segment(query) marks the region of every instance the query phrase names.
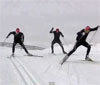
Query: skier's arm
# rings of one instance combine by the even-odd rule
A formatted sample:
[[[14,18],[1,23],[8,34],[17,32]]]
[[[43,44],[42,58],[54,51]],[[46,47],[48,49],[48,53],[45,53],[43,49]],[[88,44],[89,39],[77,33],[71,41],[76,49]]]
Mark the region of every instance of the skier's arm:
[[[12,34],[14,34],[14,32],[10,32],[7,36],[6,38],[7,38]]]
[[[54,31],[53,32],[54,28],[53,27],[50,31],[50,33],[53,33]]]
[[[24,42],[24,34],[22,34],[21,39],[22,42]]]
[[[98,29],[100,26],[96,26],[98,27],[92,28],[91,27],[90,31],[94,31],[98,30]]]
[[[61,36],[63,37],[65,36],[61,33],[63,32],[60,32]]]
[[[82,30],[76,34],[79,36],[82,36],[84,31],[84,29]]]

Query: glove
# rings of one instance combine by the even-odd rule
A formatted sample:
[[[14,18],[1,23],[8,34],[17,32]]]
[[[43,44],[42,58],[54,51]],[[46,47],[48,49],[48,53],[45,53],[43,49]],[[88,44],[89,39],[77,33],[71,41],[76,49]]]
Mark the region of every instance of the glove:
[[[6,40],[8,37],[7,35]]]
[[[97,31],[100,26],[98,24],[97,29]]]
[[[55,27],[52,27],[52,31],[54,28]]]
[[[100,27],[99,25],[98,28]]]

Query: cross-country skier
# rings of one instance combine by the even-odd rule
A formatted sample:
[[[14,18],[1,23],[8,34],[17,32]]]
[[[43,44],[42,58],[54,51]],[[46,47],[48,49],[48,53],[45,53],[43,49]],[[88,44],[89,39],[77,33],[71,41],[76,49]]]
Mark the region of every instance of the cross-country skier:
[[[52,31],[55,29],[53,27],[50,31],[50,33],[53,33],[54,34],[54,38],[51,45],[52,53],[54,53],[54,44],[57,43],[61,46],[63,53],[66,54],[66,51],[65,53],[64,48],[62,42],[60,40],[60,36],[64,37],[65,36],[61,33],[63,32],[60,32],[60,31],[57,27],[56,31]]]
[[[87,48],[87,52],[86,55],[85,60],[91,61],[93,60],[89,58],[89,53],[91,49],[91,45],[86,42],[86,39],[88,35],[91,31],[96,31],[100,26],[94,27],[96,28],[91,28],[88,26],[84,29],[83,29],[79,32],[77,34],[76,42],[73,48],[64,58],[61,64],[63,64],[70,55],[74,52],[75,52],[78,47],[82,45]]]
[[[18,28],[17,27],[16,31],[13,31],[8,34],[6,38],[8,38],[12,33],[14,35],[14,39],[12,49],[12,56],[14,56],[15,48],[15,47],[17,43],[20,44],[28,55],[30,56],[33,55],[29,53],[25,47],[24,42],[23,44],[24,40],[24,35],[21,31],[20,33],[20,29]]]

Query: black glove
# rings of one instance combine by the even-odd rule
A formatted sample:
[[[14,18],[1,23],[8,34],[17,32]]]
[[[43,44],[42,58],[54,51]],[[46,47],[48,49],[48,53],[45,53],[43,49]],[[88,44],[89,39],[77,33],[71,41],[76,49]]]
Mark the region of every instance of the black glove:
[[[54,26],[53,28],[52,26],[52,30],[51,28],[50,33],[53,33]]]
[[[100,26],[98,25],[97,27],[99,28]]]
[[[97,31],[100,26],[98,24],[97,29]]]
[[[8,37],[9,36],[5,37],[8,38]]]
[[[54,30],[54,27],[52,27],[52,30]]]

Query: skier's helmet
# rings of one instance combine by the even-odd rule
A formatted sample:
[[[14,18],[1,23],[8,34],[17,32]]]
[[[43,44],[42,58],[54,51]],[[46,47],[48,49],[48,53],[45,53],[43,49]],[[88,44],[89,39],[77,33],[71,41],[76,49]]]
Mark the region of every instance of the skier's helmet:
[[[59,28],[58,29],[57,27],[56,32],[59,32]]]
[[[16,33],[19,33],[20,31],[20,29],[18,28],[16,28]]]
[[[90,29],[90,27],[88,26],[84,29],[87,31],[91,30]]]

